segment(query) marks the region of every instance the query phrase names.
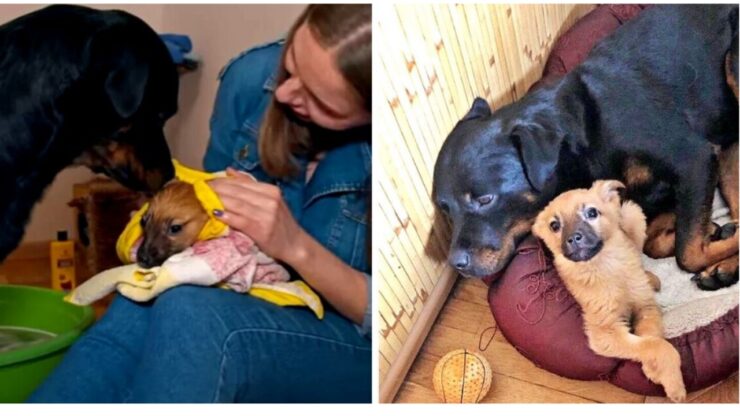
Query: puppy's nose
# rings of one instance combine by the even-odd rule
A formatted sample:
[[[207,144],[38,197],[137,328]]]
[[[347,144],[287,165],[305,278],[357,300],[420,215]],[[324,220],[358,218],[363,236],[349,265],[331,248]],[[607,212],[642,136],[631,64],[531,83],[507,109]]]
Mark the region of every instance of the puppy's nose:
[[[470,265],[470,256],[468,252],[464,250],[457,250],[451,254],[449,261],[452,266],[459,271],[463,271],[467,269]]]
[[[580,246],[583,240],[583,236],[580,232],[576,232],[572,234],[566,240],[568,245],[575,248]]]

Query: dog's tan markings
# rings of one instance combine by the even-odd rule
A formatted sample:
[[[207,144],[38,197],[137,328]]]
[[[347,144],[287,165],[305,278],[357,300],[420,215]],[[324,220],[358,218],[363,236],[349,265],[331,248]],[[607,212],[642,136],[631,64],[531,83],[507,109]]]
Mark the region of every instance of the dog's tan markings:
[[[725,59],[725,67],[726,81],[728,85],[731,89],[736,97],[737,100],[738,96],[738,81],[735,75],[732,70],[732,65],[733,59],[737,59],[737,56],[733,56],[732,52],[727,52]]]
[[[732,219],[738,221],[738,208],[739,202],[738,191],[739,187],[738,172],[738,143],[736,142],[719,153],[719,180],[720,190],[723,197],[728,206]]]
[[[657,216],[651,221],[647,228],[647,239],[644,246],[644,251],[650,258],[662,258],[674,256],[675,251],[675,226],[676,218],[675,213],[665,213]]]
[[[716,276],[724,276],[728,278],[732,278],[738,268],[738,254],[722,260],[710,266],[701,272],[699,279],[712,279],[716,272]]]
[[[638,186],[650,183],[653,177],[650,168],[635,158],[628,158],[624,166],[623,174],[626,184],[631,187]]]
[[[524,192],[522,195],[523,198],[528,202],[532,203],[536,201],[537,200],[537,196],[534,193],[530,192]]]
[[[533,219],[526,219],[517,221],[513,226],[512,225],[502,239],[502,246],[497,250],[492,250],[487,248],[479,249],[475,254],[477,263],[488,269],[492,269],[498,266],[499,260],[508,258],[515,248],[515,240],[531,230]]]
[[[710,241],[708,233],[704,232],[701,226],[697,225],[692,229],[690,238],[682,252],[677,253],[677,259],[680,265],[686,270],[692,272],[698,272],[713,264],[737,254],[738,250],[738,231],[736,230],[733,236],[726,239],[715,241]]]

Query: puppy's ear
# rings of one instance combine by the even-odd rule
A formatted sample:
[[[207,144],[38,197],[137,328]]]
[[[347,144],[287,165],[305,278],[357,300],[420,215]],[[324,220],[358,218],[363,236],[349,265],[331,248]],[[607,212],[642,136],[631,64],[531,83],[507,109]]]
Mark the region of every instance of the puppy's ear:
[[[620,203],[624,197],[626,189],[625,185],[621,182],[617,180],[598,180],[593,183],[592,187],[597,193],[602,200],[608,203]]]
[[[531,187],[538,192],[542,192],[548,179],[554,174],[559,159],[560,147],[563,140],[555,134],[548,134],[543,127],[535,124],[527,124],[525,125],[518,125],[511,131],[511,138],[514,145],[517,150],[524,172]]]
[[[491,115],[491,110],[489,104],[482,98],[476,97],[473,103],[471,108],[462,120],[468,120],[472,119]]]
[[[149,75],[149,69],[143,55],[146,51],[134,50],[132,45],[139,42],[123,42],[127,35],[118,29],[107,29],[96,35],[89,43],[87,56],[88,70],[92,73],[94,78],[102,81],[102,89],[119,117],[126,119],[130,117],[137,111],[143,100]]]

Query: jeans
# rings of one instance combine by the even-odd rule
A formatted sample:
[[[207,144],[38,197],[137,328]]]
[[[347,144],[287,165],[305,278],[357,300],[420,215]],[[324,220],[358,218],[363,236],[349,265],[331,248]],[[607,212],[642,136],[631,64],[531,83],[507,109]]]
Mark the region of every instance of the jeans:
[[[280,307],[250,296],[216,288],[181,286],[166,291],[151,303],[137,303],[118,295],[102,318],[72,346],[59,366],[30,397],[29,402],[250,402],[273,403],[304,402],[371,402],[371,364],[370,341],[359,335],[352,322],[329,310],[321,321],[307,308]]]

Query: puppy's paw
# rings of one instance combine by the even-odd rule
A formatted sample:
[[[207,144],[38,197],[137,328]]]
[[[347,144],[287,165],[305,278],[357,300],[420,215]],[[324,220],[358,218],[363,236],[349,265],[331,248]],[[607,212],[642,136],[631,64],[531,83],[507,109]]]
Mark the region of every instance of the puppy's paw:
[[[662,385],[668,398],[675,402],[681,402],[685,400],[686,393],[681,370],[681,357],[677,350],[668,342],[663,339],[651,337],[654,345],[647,354],[643,362],[642,368],[644,373],[652,382]]]
[[[678,403],[685,402],[687,394],[682,379],[681,382],[676,384],[669,387],[668,385],[664,385],[664,389],[667,397],[674,402]]]
[[[653,290],[657,292],[660,291],[661,287],[661,283],[660,279],[656,275],[651,272],[646,270],[645,272],[646,272],[648,278],[648,282],[653,289]]]

